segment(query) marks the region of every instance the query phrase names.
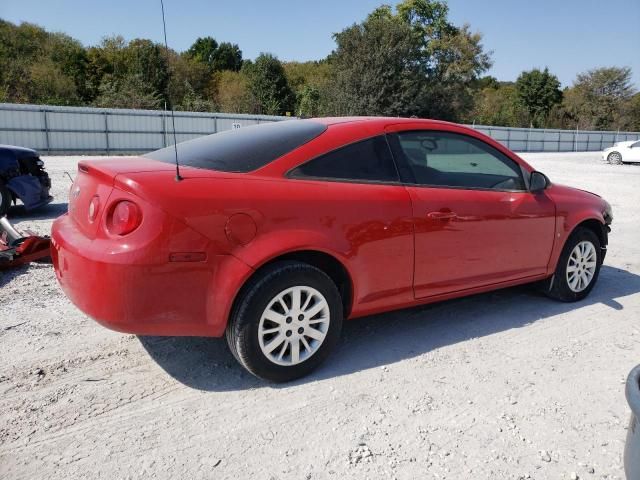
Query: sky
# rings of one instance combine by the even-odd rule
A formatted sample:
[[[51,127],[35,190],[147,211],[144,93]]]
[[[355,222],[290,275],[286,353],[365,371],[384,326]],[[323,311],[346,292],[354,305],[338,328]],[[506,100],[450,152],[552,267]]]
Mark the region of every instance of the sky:
[[[484,49],[492,51],[493,66],[488,73],[503,81],[514,81],[522,70],[548,67],[559,79],[563,86],[570,86],[578,73],[601,66],[628,66],[632,68],[634,87],[640,90],[640,0],[510,0],[449,0],[450,18],[455,25],[470,24],[472,31],[482,32]],[[382,3],[396,4],[394,0],[325,0],[318,2],[298,0],[245,1],[164,0],[167,19],[168,46],[179,51],[186,50],[198,36],[212,36],[219,41],[228,41],[239,45],[245,58],[254,58],[261,52],[272,52],[282,60],[316,60],[324,57],[335,48],[332,34],[364,19],[367,14]],[[64,32],[88,46],[98,44],[103,37],[118,34],[128,40],[140,37],[162,42],[161,0],[24,0],[18,1],[0,0],[0,18],[16,23],[25,21],[37,24],[49,30]]]

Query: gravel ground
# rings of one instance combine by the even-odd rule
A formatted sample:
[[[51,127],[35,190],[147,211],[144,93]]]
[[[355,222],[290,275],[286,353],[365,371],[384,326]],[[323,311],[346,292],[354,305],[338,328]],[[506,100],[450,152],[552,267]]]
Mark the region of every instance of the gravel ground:
[[[597,286],[586,300],[576,304],[555,303],[525,286],[346,323],[341,345],[325,365],[309,378],[282,386],[267,385],[245,373],[232,358],[223,340],[190,338],[142,338],[110,332],[86,318],[61,294],[50,265],[36,264],[0,274],[0,478],[13,479],[129,478],[304,479],[341,478],[623,479],[622,454],[628,416],[623,383],[627,373],[640,359],[640,214],[640,166],[613,166],[601,163],[598,154],[528,154],[525,158],[555,181],[602,193],[612,203],[615,217],[609,252]],[[17,226],[47,233],[53,218],[65,211],[69,184],[65,170],[74,175],[77,157],[50,157],[45,160],[54,184],[55,204],[30,215],[17,208],[10,213]]]

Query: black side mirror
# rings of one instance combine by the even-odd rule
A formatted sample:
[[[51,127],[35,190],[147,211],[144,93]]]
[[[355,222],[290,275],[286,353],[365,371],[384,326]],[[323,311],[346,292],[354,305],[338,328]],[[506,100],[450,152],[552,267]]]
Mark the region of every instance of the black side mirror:
[[[529,190],[533,193],[539,193],[545,190],[550,184],[549,179],[542,173],[537,171],[531,172]]]

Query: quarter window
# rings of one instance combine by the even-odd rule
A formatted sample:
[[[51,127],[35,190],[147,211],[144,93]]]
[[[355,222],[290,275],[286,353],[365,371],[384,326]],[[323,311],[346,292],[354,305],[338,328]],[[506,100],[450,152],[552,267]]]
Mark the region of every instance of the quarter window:
[[[297,167],[290,172],[291,177],[308,177],[360,181],[372,181],[395,182],[399,181],[398,174],[388,145],[384,136],[378,136],[346,146],[317,158]]]
[[[497,150],[477,139],[463,135],[446,132],[424,131],[399,132],[390,137],[396,158],[403,166],[403,175],[408,177],[406,181],[423,185],[465,188],[473,188],[504,190],[525,190],[522,172],[519,165]]]

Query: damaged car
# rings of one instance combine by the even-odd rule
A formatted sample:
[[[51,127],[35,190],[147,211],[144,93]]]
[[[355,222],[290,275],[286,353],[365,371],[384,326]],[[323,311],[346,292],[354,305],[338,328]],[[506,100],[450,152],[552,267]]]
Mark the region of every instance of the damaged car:
[[[0,217],[6,215],[12,203],[16,204],[19,199],[28,211],[50,203],[54,198],[50,195],[51,181],[44,167],[44,163],[35,150],[21,147],[6,145],[0,145]]]

